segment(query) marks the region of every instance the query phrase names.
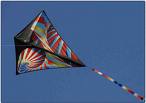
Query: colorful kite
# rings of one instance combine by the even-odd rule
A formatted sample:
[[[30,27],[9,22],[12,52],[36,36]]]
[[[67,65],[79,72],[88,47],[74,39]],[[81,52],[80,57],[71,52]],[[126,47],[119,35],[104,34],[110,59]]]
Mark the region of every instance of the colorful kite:
[[[16,52],[16,74],[20,74],[34,71],[47,69],[62,68],[81,67],[85,67],[85,66],[82,61],[78,58],[76,54],[72,51],[61,37],[57,31],[54,27],[44,11],[43,11],[39,13],[36,18],[29,23],[23,30],[14,37]],[[91,70],[111,81],[119,86],[123,89],[135,96],[137,98],[143,101],[144,99],[144,97],[132,91],[132,90],[125,86],[119,83],[110,77],[100,72],[96,69],[93,69]]]
[[[40,70],[54,68],[58,68],[77,67],[84,67],[85,65],[81,62],[77,56],[67,45],[63,39],[62,39],[57,31],[49,20],[47,16],[43,10],[28,26],[27,26],[18,34],[14,37],[16,48],[16,69],[17,67],[16,74],[17,74],[34,71],[36,70]]]

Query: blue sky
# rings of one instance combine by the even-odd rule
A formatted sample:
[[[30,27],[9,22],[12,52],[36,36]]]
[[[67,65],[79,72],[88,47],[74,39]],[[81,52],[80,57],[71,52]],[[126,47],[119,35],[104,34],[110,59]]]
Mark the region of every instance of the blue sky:
[[[95,67],[114,78],[118,81],[129,86],[131,88],[140,94],[144,96],[144,2],[2,2],[2,101],[6,103],[11,102],[11,103],[22,102],[40,103],[45,102],[47,103],[52,102],[58,103],[61,102],[73,102],[75,103],[82,102],[109,103],[138,103],[139,101],[132,96],[110,82],[91,71],[91,67]],[[15,57],[14,36],[22,30],[41,10],[45,10],[48,16],[62,37],[68,44],[69,46],[88,67],[79,68],[63,69],[54,69],[27,73],[20,75],[16,76],[15,65]]]

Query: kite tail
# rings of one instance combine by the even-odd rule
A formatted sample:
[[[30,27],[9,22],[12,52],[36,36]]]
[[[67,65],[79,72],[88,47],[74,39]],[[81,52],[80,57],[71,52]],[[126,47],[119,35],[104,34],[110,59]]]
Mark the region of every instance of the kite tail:
[[[92,71],[96,73],[110,81],[122,88],[124,90],[136,97],[138,99],[142,101],[144,101],[144,97],[135,92],[127,87],[128,86],[123,85],[120,83],[116,81],[110,77],[101,72],[96,69],[92,69]]]

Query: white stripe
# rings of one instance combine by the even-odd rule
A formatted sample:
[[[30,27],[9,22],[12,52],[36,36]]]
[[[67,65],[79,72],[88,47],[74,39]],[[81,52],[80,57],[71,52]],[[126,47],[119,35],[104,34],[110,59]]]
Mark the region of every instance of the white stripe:
[[[125,90],[127,90],[127,87],[123,86],[121,87]]]
[[[31,55],[33,51],[32,48],[28,55],[26,59],[27,61],[28,59]]]
[[[110,77],[110,81],[114,82],[115,80]]]
[[[26,61],[26,59],[25,59],[28,49],[29,48],[25,49],[24,55],[23,56],[23,60]]]
[[[44,55],[40,55],[40,56],[35,57],[37,58],[31,59],[31,61],[34,61]]]
[[[99,72],[98,73],[99,75],[103,75],[103,73]]]
[[[136,93],[134,93],[134,96],[137,97],[139,95]]]
[[[50,47],[52,48],[57,41],[60,37],[59,34],[53,41],[53,43],[51,43]]]
[[[48,38],[47,39],[48,41],[54,36],[58,33],[56,32],[53,34]]]
[[[32,51],[36,53],[34,54],[33,54],[29,60],[33,59],[38,53],[39,51],[40,53],[40,49],[38,52],[34,51]]]
[[[64,42],[63,41],[62,39],[61,42],[60,41],[58,49],[58,53],[59,55],[62,48]]]

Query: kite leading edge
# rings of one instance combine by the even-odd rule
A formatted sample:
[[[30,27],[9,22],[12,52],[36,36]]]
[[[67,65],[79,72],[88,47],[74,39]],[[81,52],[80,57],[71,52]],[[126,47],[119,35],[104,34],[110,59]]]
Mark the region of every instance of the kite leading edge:
[[[16,74],[20,74],[24,73],[29,72],[40,70],[58,68],[62,68],[81,67],[85,67],[85,65],[78,57],[69,47],[63,39],[62,39],[57,30],[56,30],[44,11],[42,11],[37,15],[35,19],[30,22],[23,30],[14,37],[16,53]],[[96,69],[92,69],[92,71],[107,79],[120,87],[124,90],[136,97],[138,99],[144,101],[144,97],[142,96],[141,96],[132,90],[127,87],[116,81],[110,77],[104,74]]]

